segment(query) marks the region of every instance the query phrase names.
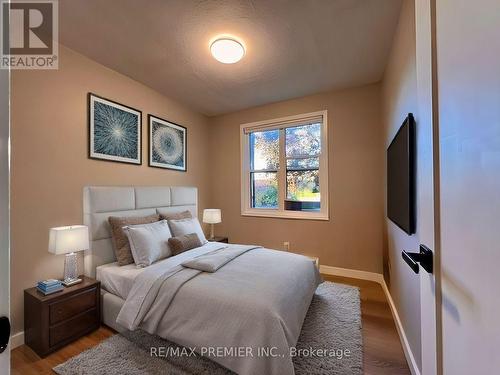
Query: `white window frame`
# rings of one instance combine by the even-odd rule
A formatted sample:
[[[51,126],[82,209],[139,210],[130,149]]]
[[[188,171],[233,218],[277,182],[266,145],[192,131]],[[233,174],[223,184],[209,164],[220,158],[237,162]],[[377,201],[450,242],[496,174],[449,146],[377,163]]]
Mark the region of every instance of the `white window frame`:
[[[241,175],[241,215],[248,216],[295,219],[320,220],[329,220],[329,212],[328,163],[328,127],[327,110],[289,116],[270,120],[241,124],[240,129]],[[321,152],[319,158],[319,182],[321,195],[321,206],[319,211],[293,211],[284,209],[284,203],[286,195],[286,168],[285,143],[283,132],[280,132],[280,136],[279,145],[280,149],[278,173],[278,209],[273,209],[251,208],[250,170],[249,128],[253,131],[279,129],[286,127],[296,126],[302,122],[306,122],[308,119],[322,117],[321,134]]]

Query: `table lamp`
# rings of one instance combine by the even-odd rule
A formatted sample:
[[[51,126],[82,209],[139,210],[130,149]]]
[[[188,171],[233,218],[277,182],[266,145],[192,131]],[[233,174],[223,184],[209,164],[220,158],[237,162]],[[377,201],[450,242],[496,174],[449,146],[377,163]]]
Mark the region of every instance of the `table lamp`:
[[[89,240],[88,227],[84,225],[77,225],[73,226],[70,226],[51,228],[49,234],[49,252],[57,255],[62,254],[66,254],[65,260],[63,285],[68,286],[80,283],[82,280],[78,278],[77,259],[75,252],[89,249]]]
[[[213,240],[215,236],[214,235],[214,224],[220,223],[221,221],[221,210],[219,209],[205,209],[203,212],[203,222],[206,223],[211,224],[210,240]]]

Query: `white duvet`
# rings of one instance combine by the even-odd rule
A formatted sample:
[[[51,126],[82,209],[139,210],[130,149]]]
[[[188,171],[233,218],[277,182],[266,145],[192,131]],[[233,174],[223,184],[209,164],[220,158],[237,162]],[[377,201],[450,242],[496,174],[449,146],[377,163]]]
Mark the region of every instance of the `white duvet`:
[[[321,280],[318,270],[310,259],[300,255],[250,246],[210,243],[148,267],[135,279],[134,284],[117,318],[117,322],[130,330],[141,329],[195,350],[238,374],[271,374],[282,375],[295,374],[289,351],[297,342],[305,316],[316,288]],[[208,263],[214,258],[229,255],[232,250],[240,254],[213,272],[203,272],[197,269],[184,267],[180,264],[196,257],[204,258]]]

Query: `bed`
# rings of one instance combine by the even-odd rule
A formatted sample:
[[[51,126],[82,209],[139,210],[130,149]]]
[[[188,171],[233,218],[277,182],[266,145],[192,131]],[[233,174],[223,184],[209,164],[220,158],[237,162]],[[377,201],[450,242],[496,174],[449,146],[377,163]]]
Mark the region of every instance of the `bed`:
[[[190,348],[239,374],[294,374],[293,363],[288,349],[297,343],[303,321],[315,290],[321,279],[317,269],[311,260],[300,255],[267,249],[254,245],[237,245],[212,242],[160,261],[141,269],[131,265],[121,267],[116,264],[110,232],[107,220],[109,216],[144,216],[156,213],[173,213],[188,210],[196,217],[198,212],[197,189],[192,187],[112,187],[93,186],[84,188],[84,223],[89,226],[91,245],[84,258],[86,275],[99,279],[102,284],[102,322],[120,332],[139,329]],[[222,259],[226,262],[214,272],[205,272],[199,263],[215,263]]]

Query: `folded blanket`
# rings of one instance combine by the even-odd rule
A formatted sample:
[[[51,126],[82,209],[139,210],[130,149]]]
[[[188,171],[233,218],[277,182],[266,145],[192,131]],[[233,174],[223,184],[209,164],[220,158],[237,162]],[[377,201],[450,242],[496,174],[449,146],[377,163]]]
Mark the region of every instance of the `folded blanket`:
[[[204,255],[202,255],[184,262],[181,265],[188,268],[195,269],[201,271],[213,273],[226,264],[237,257],[250,250],[257,248],[257,246],[246,246],[236,245],[231,248],[226,247]]]

